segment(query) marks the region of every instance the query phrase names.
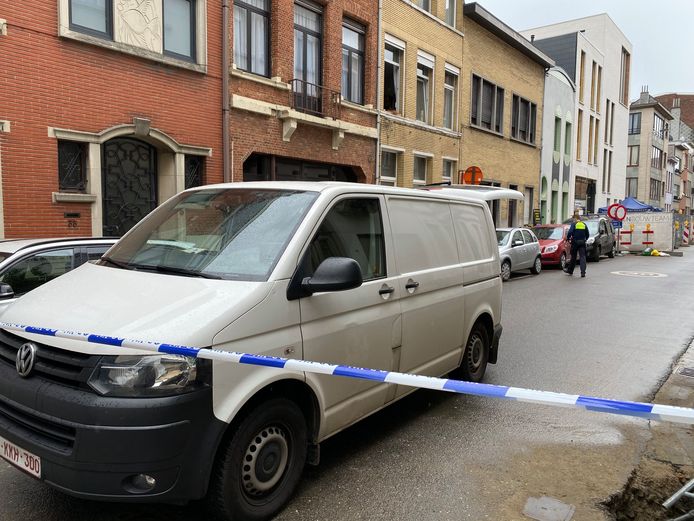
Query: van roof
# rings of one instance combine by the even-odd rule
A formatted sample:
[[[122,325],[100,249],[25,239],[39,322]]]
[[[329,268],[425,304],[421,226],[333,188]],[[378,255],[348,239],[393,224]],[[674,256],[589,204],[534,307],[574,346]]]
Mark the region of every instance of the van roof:
[[[478,201],[483,198],[470,191],[449,188],[441,189],[437,186],[435,190],[426,190],[359,183],[326,181],[322,182],[298,181],[256,181],[258,182],[228,183],[205,185],[190,189],[191,190],[217,189],[221,188],[228,189],[259,189],[292,190],[322,192],[331,192],[336,194],[347,193],[382,193],[398,195],[434,197],[448,199],[452,197],[459,199],[465,199],[469,201]],[[519,191],[521,200],[523,196]]]

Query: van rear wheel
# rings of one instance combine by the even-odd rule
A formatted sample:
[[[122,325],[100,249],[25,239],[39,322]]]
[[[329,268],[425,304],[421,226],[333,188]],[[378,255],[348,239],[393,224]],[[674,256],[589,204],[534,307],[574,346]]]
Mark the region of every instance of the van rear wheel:
[[[487,332],[482,324],[477,323],[473,328],[468,338],[463,356],[461,366],[456,370],[452,372],[451,376],[473,382],[481,382],[485,374],[489,356],[489,337]]]
[[[273,399],[263,404],[245,416],[234,433],[219,450],[207,499],[212,514],[219,520],[230,521],[242,520],[257,521],[271,519],[289,500],[300,479],[307,456],[307,427],[303,413],[295,403],[286,399]]]

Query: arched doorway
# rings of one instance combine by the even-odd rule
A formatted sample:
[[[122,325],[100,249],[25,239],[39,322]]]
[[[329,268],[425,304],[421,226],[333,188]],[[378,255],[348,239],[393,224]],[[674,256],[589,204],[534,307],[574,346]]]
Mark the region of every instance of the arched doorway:
[[[103,231],[103,236],[122,236],[146,215],[157,206],[157,151],[152,145],[136,139],[119,137],[103,143],[102,158]]]

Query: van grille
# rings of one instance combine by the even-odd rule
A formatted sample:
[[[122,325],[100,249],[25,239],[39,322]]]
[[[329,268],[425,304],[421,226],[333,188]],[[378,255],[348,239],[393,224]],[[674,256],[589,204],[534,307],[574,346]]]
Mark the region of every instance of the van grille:
[[[33,439],[42,445],[47,446],[64,453],[70,453],[74,445],[76,436],[76,429],[39,416],[36,414],[14,406],[4,401],[0,400],[0,425],[4,425],[9,430],[19,430],[21,435],[25,438],[29,439]]]
[[[39,377],[53,382],[80,389],[90,389],[86,383],[102,355],[92,355],[68,351],[48,346],[37,342],[32,342],[37,346],[36,359],[31,378]],[[28,341],[26,339],[9,333],[0,329],[0,362],[13,366],[15,365],[17,352],[22,345]]]

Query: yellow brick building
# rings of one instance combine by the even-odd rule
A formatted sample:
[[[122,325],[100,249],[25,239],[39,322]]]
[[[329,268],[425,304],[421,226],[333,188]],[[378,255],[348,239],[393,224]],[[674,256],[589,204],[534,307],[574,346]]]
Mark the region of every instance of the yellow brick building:
[[[495,204],[492,209],[497,226],[513,226],[532,222],[532,210],[538,207],[542,136],[542,114],[546,70],[555,63],[523,37],[476,3],[470,3],[463,7],[464,53],[462,77],[463,102],[461,108],[462,151],[460,169],[477,166],[482,170],[485,184],[514,188],[526,194],[524,205]]]
[[[380,183],[409,187],[420,184],[440,182],[445,178],[455,181],[461,150],[460,134],[463,34],[460,29],[463,23],[462,2],[458,0],[384,0],[382,13],[380,95]]]

